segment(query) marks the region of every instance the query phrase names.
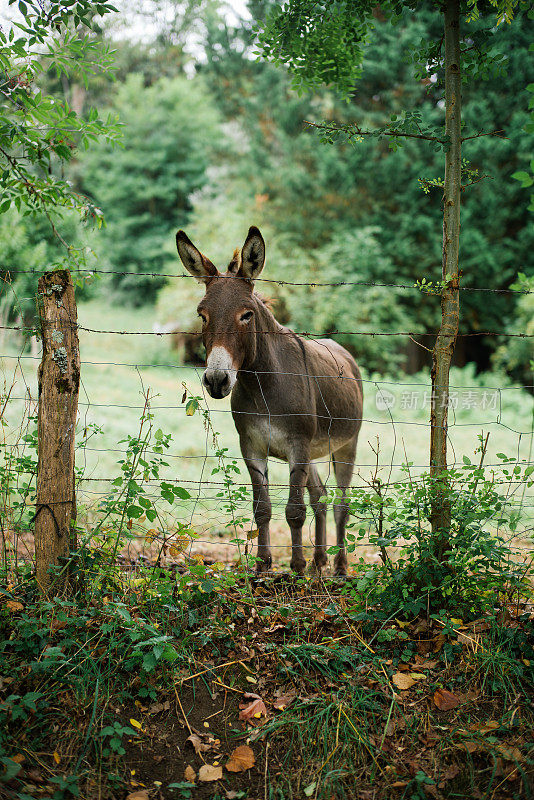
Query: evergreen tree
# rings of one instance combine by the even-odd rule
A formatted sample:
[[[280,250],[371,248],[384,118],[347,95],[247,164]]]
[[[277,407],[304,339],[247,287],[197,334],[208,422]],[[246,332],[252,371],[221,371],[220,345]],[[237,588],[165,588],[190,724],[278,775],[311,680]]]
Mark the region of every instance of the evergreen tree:
[[[206,171],[216,151],[220,137],[219,118],[201,81],[184,78],[162,79],[145,88],[142,75],[136,74],[129,77],[118,89],[114,107],[123,125],[122,148],[96,147],[79,162],[79,183],[103,210],[107,223],[100,247],[105,263],[112,271],[136,275],[113,275],[113,284],[129,302],[140,303],[152,301],[164,281],[145,274],[161,272],[165,266],[175,262],[171,246],[175,230],[186,225],[192,207],[191,196],[207,182]]]

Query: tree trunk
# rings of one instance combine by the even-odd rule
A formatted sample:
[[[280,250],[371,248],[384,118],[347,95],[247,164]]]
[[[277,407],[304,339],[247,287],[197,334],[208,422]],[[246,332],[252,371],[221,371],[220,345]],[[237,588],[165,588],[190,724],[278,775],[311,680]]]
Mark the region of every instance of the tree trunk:
[[[61,594],[70,589],[71,577],[68,564],[69,551],[76,547],[76,535],[73,526],[76,516],[74,472],[74,448],[80,372],[80,361],[74,288],[69,271],[61,270],[44,274],[38,282],[38,309],[40,320],[43,352],[39,373],[37,497],[36,502],[35,527],[36,579],[42,593],[46,596]]]
[[[431,502],[431,519],[432,533],[438,540],[438,557],[443,558],[448,548],[451,514],[448,492],[447,465],[447,440],[449,385],[449,372],[459,325],[459,277],[458,273],[460,218],[461,170],[461,93],[460,10],[459,0],[446,0],[444,36],[445,54],[445,132],[449,143],[446,156],[444,193],[442,278],[445,283],[441,295],[442,320],[433,351],[430,463],[430,473],[433,483]]]

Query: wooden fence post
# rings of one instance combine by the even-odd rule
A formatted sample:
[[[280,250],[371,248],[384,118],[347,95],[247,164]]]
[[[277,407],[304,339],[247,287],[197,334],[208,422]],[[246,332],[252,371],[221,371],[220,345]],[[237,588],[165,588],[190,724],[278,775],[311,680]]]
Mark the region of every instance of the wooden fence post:
[[[38,281],[38,310],[40,321],[43,352],[39,371],[38,432],[38,460],[35,528],[36,578],[42,594],[52,596],[68,591],[71,580],[67,559],[70,551],[76,547],[76,534],[73,526],[76,516],[76,502],[74,476],[74,449],[80,373],[80,360],[74,287],[70,274],[66,269],[44,274]],[[52,566],[64,568],[56,578],[50,571]]]

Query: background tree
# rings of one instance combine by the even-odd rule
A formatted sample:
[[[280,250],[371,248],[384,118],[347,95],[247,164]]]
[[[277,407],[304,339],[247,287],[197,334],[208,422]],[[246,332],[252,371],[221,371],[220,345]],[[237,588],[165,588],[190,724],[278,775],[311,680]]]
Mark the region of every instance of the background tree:
[[[100,250],[105,261],[112,270],[136,275],[113,275],[113,284],[125,298],[137,304],[153,300],[163,281],[148,276],[143,279],[143,273],[161,272],[165,264],[174,266],[175,260],[171,248],[174,229],[186,225],[192,207],[191,196],[207,182],[207,167],[217,151],[219,119],[201,81],[191,81],[184,78],[162,79],[144,88],[142,75],[137,74],[129,77],[118,89],[113,105],[124,127],[123,147],[96,146],[80,161],[78,173],[81,190],[89,193],[102,208],[108,224]]]
[[[436,483],[436,492],[432,499],[431,520],[433,533],[440,539],[439,553],[443,556],[447,548],[450,519],[450,506],[447,497],[447,420],[449,397],[449,372],[459,327],[459,273],[460,201],[462,189],[462,144],[468,137],[462,137],[462,50],[470,53],[465,63],[472,77],[500,62],[489,50],[487,36],[474,41],[460,31],[461,12],[459,0],[445,0],[441,8],[443,16],[443,35],[416,53],[416,62],[442,72],[443,100],[445,115],[444,130],[426,126],[418,110],[406,109],[400,120],[395,114],[387,126],[372,130],[356,125],[325,125],[321,127],[331,137],[341,131],[350,137],[387,136],[397,148],[402,138],[426,139],[445,150],[445,166],[443,184],[443,228],[441,300],[441,324],[433,350],[430,461],[430,472]],[[374,28],[375,5],[361,0],[344,0],[326,5],[314,0],[291,0],[283,6],[274,8],[259,39],[265,56],[288,66],[295,76],[295,82],[301,89],[332,82],[345,94],[349,94],[362,70],[365,40]],[[500,0],[496,3],[497,22],[510,21],[517,3]],[[401,3],[384,3],[380,11],[396,23],[401,7]],[[479,18],[479,9],[475,1],[466,15],[471,18]],[[407,2],[404,8],[418,9],[419,2]],[[474,137],[482,134],[477,130]]]
[[[73,217],[86,221],[100,221],[100,210],[73,188],[65,173],[66,166],[74,159],[78,149],[87,147],[99,137],[114,140],[119,132],[109,119],[103,120],[94,109],[88,109],[85,117],[75,110],[69,79],[73,73],[82,86],[92,75],[110,70],[111,58],[109,47],[94,37],[95,19],[115,10],[110,3],[85,0],[68,0],[52,3],[28,0],[10,4],[16,18],[11,26],[0,29],[0,187],[2,192],[0,214],[10,213],[2,222],[2,231],[9,231],[3,246],[3,258],[0,264],[0,277],[13,285],[4,295],[2,304],[4,320],[19,314],[28,323],[33,302],[35,282],[40,271],[62,261],[74,269],[85,266],[86,251],[75,232]],[[53,75],[64,91],[61,97],[51,86],[46,74]],[[24,244],[16,253],[13,247],[15,240]],[[22,216],[32,215],[32,222],[22,220]]]

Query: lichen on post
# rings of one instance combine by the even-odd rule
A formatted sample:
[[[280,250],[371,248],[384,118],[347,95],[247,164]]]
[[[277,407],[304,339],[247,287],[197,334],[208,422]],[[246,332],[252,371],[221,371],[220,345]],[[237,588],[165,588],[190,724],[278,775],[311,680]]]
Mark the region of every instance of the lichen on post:
[[[74,473],[75,428],[77,415],[80,373],[80,360],[74,287],[70,274],[66,269],[47,273],[39,279],[37,300],[43,351],[38,375],[39,387],[38,414],[38,461],[35,527],[36,578],[42,594],[49,596],[66,593],[71,586],[72,575],[68,560],[70,551],[76,548],[76,535],[74,527],[76,516],[76,503]]]

